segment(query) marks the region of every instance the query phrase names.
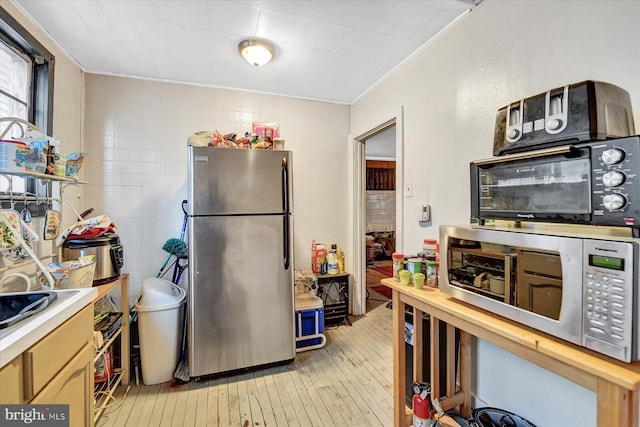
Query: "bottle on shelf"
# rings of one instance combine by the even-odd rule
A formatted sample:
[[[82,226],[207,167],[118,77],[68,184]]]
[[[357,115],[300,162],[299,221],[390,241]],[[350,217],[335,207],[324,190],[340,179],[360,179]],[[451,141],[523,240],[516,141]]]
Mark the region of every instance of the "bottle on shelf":
[[[315,243],[312,250],[312,268],[314,273],[326,274],[326,248],[324,244],[320,243]]]
[[[327,256],[327,273],[330,274],[338,274],[339,270],[338,271],[337,249],[337,245],[332,243],[330,251],[328,251]]]
[[[393,253],[392,255],[393,269],[393,276],[394,280],[399,281],[400,281],[400,271],[404,269],[404,254],[402,253]]]
[[[427,260],[427,271],[426,278],[427,286],[432,287],[438,287],[438,262],[430,260]]]
[[[345,271],[345,255],[341,247],[339,247],[337,252],[337,256],[338,268],[340,274],[344,273]]]
[[[436,256],[438,251],[438,244],[437,240],[431,239],[424,239],[423,242],[423,251],[422,251],[425,257],[425,258],[433,260]]]
[[[332,251],[330,251],[327,255],[327,274],[334,274],[332,275],[338,274],[338,263],[336,254]]]

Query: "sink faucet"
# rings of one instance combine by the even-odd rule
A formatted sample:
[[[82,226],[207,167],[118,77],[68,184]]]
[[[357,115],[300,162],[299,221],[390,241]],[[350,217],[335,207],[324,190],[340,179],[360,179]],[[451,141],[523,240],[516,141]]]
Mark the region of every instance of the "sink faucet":
[[[0,292],[2,292],[2,287],[7,280],[8,279],[13,277],[17,277],[22,279],[25,282],[26,286],[26,290],[24,291],[29,292],[31,289],[31,280],[27,275],[20,273],[13,273],[3,277],[0,281]]]

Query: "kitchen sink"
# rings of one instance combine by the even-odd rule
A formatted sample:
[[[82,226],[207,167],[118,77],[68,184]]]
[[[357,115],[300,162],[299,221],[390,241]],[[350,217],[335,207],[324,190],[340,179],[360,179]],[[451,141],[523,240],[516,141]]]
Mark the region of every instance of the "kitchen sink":
[[[0,293],[0,329],[4,329],[32,316],[44,310],[52,304],[58,297],[57,293],[52,291],[36,291],[34,292],[4,293]]]

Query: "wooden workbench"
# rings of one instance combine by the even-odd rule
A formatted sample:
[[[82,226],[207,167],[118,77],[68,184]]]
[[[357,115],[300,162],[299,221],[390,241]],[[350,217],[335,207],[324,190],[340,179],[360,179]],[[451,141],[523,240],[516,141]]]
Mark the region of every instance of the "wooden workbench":
[[[393,289],[393,328],[394,426],[406,426],[411,424],[410,413],[406,412],[405,372],[404,315],[406,305],[414,306],[414,319],[419,319],[422,311],[430,315],[431,382],[432,398],[439,397],[445,411],[459,405],[462,415],[471,416],[471,336],[480,338],[588,389],[597,393],[597,426],[637,427],[638,423],[638,410],[640,387],[640,362],[628,364],[561,340],[454,299],[433,288],[416,289],[390,279],[383,279],[380,283]],[[447,384],[439,384],[439,321],[447,323]],[[421,328],[423,322],[414,322],[414,380],[422,380]],[[460,332],[459,377],[460,388],[456,391],[455,341],[453,337],[457,328]]]

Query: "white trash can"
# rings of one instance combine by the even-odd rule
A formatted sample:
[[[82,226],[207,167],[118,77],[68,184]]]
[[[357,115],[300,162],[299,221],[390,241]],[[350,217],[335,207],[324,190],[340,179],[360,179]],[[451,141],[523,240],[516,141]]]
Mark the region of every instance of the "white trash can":
[[[182,324],[182,313],[181,306],[185,301],[186,293],[183,289],[167,280],[158,278],[148,278],[143,282],[141,290],[136,300],[135,307],[138,314],[141,365],[144,385],[158,384],[171,380],[178,362]]]

